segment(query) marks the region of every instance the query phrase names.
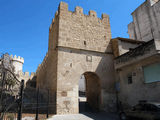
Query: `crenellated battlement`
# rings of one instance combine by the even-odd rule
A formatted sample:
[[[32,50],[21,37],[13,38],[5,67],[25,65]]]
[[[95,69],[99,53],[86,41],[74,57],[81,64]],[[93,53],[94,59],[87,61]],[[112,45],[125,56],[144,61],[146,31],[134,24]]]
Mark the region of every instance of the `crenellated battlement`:
[[[94,10],[90,10],[88,13],[88,15],[83,14],[83,8],[82,8],[78,6],[75,7],[75,11],[73,11],[73,12],[68,10],[68,4],[64,2],[61,2],[59,5],[58,10],[58,14],[66,14],[67,16],[67,13],[72,13],[73,14],[86,16],[90,17],[94,17],[97,18],[97,14]],[[98,19],[104,20],[102,21],[109,19],[109,15],[105,14],[100,15],[103,17],[99,18]]]
[[[60,46],[74,48],[78,49],[82,49],[94,51],[103,52],[111,52],[111,47],[109,46],[109,42],[111,38],[111,31],[110,24],[109,15],[105,14],[103,14],[102,13],[101,18],[98,18],[97,14],[94,10],[90,10],[87,15],[83,13],[83,8],[77,6],[74,11],[69,11],[68,6],[68,4],[64,2],[61,2],[59,5],[58,10],[56,13],[54,18],[50,26],[50,37],[52,36],[56,37],[55,38],[54,42],[52,37],[52,39],[49,39],[49,48],[53,48],[56,49],[56,47]],[[57,36],[58,40],[57,42],[56,38]],[[45,66],[43,64],[43,62],[41,66]],[[105,49],[108,48],[107,50]],[[54,34],[53,32],[54,30]],[[56,33],[57,31],[57,35]],[[103,47],[102,45],[103,43]]]
[[[78,14],[83,14],[83,8],[82,8],[78,6],[75,8],[75,13]]]
[[[112,77],[114,76],[110,73],[113,73],[112,68],[113,67],[112,60],[112,54],[111,56],[112,51],[110,42],[111,38],[111,31],[110,27],[109,16],[103,13],[101,18],[99,18],[96,12],[92,10],[89,11],[87,15],[83,13],[83,8],[77,6],[74,11],[69,11],[67,3],[61,2],[49,28],[49,37],[48,52],[41,63],[38,67],[36,71],[36,87],[42,89],[51,89],[53,94],[56,98],[52,99],[53,103],[57,103],[54,109],[57,114],[73,114],[78,113],[78,103],[75,97],[78,98],[78,80],[79,76],[87,71],[99,72],[100,74],[102,71],[109,74],[102,75],[103,79],[103,83],[111,82],[104,78],[109,77],[112,82],[113,81]],[[69,109],[66,106],[66,102],[71,103]],[[108,69],[103,69],[103,67],[110,68]],[[105,89],[111,89],[104,86]],[[107,59],[108,63],[104,63]],[[106,101],[106,99],[103,100]]]
[[[97,13],[95,11],[91,10],[89,12],[89,16],[96,17],[97,17]]]
[[[48,53],[49,52],[47,52],[41,64],[38,65],[36,72],[36,74],[40,71],[44,69],[46,69],[47,65]]]
[[[37,75],[33,72],[31,72],[31,75],[29,72],[25,72],[19,71],[19,73],[18,73],[21,78],[27,78],[30,79],[28,78],[35,76],[33,75]]]
[[[24,58],[19,56],[17,57],[15,54],[13,58],[13,55],[10,55],[11,60],[15,61],[20,62],[23,64],[24,62]]]
[[[64,2],[60,2],[58,9],[58,13],[64,12],[68,12],[68,4]]]

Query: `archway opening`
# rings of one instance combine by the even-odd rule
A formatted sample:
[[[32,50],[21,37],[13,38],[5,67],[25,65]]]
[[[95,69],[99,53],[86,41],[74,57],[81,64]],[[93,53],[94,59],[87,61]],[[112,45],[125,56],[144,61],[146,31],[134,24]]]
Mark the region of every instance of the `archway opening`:
[[[82,112],[87,112],[98,111],[100,110],[101,98],[101,84],[100,79],[96,73],[90,72],[85,72],[85,73],[81,75],[79,82],[79,111]]]

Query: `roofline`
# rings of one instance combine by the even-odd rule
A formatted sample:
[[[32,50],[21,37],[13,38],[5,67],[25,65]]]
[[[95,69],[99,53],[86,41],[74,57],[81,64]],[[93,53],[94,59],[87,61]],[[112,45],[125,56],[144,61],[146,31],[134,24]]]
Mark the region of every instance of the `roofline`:
[[[132,16],[134,12],[138,10],[141,6],[147,2],[147,0],[145,0],[142,4],[137,7],[131,14]]]
[[[149,43],[150,42],[154,41],[154,39],[153,39],[149,41],[144,43],[144,44],[141,45],[135,48],[134,48],[131,50],[115,58],[116,61],[117,59],[124,56],[130,52],[134,51],[135,50],[143,45],[145,45]]]
[[[141,43],[142,44],[147,42],[143,41],[132,39],[126,38],[116,37],[118,38],[114,38],[110,40],[115,40],[115,39],[127,42],[140,44]]]

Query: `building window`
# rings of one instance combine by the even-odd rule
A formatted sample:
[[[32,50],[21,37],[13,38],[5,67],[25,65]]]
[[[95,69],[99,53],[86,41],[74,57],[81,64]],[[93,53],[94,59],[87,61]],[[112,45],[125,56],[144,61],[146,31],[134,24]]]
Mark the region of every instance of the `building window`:
[[[160,63],[158,63],[149,65],[143,67],[144,75],[145,84],[146,83],[151,83],[160,81]]]
[[[128,84],[132,84],[133,80],[132,82],[132,75],[128,75]]]

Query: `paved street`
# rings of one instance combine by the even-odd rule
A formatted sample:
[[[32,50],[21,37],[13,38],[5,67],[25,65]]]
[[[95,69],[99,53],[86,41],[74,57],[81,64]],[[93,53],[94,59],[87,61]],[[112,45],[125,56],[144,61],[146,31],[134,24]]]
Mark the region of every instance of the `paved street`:
[[[89,104],[86,104],[86,98],[84,97],[80,97],[79,102],[80,100],[79,106],[80,110],[80,114],[64,115],[56,115],[49,119],[47,120],[119,120],[117,115],[116,114],[101,112],[96,112],[87,105]]]
[[[119,120],[117,115],[116,114],[101,112],[95,112],[87,105],[85,101],[87,100],[81,98],[80,101],[81,101],[79,105],[81,106],[79,106],[80,108],[80,114],[64,115],[56,115],[49,119],[47,120]]]
[[[91,113],[87,112],[87,113],[76,114],[72,115],[56,115],[49,119],[47,120],[119,120],[117,115],[109,113]]]

